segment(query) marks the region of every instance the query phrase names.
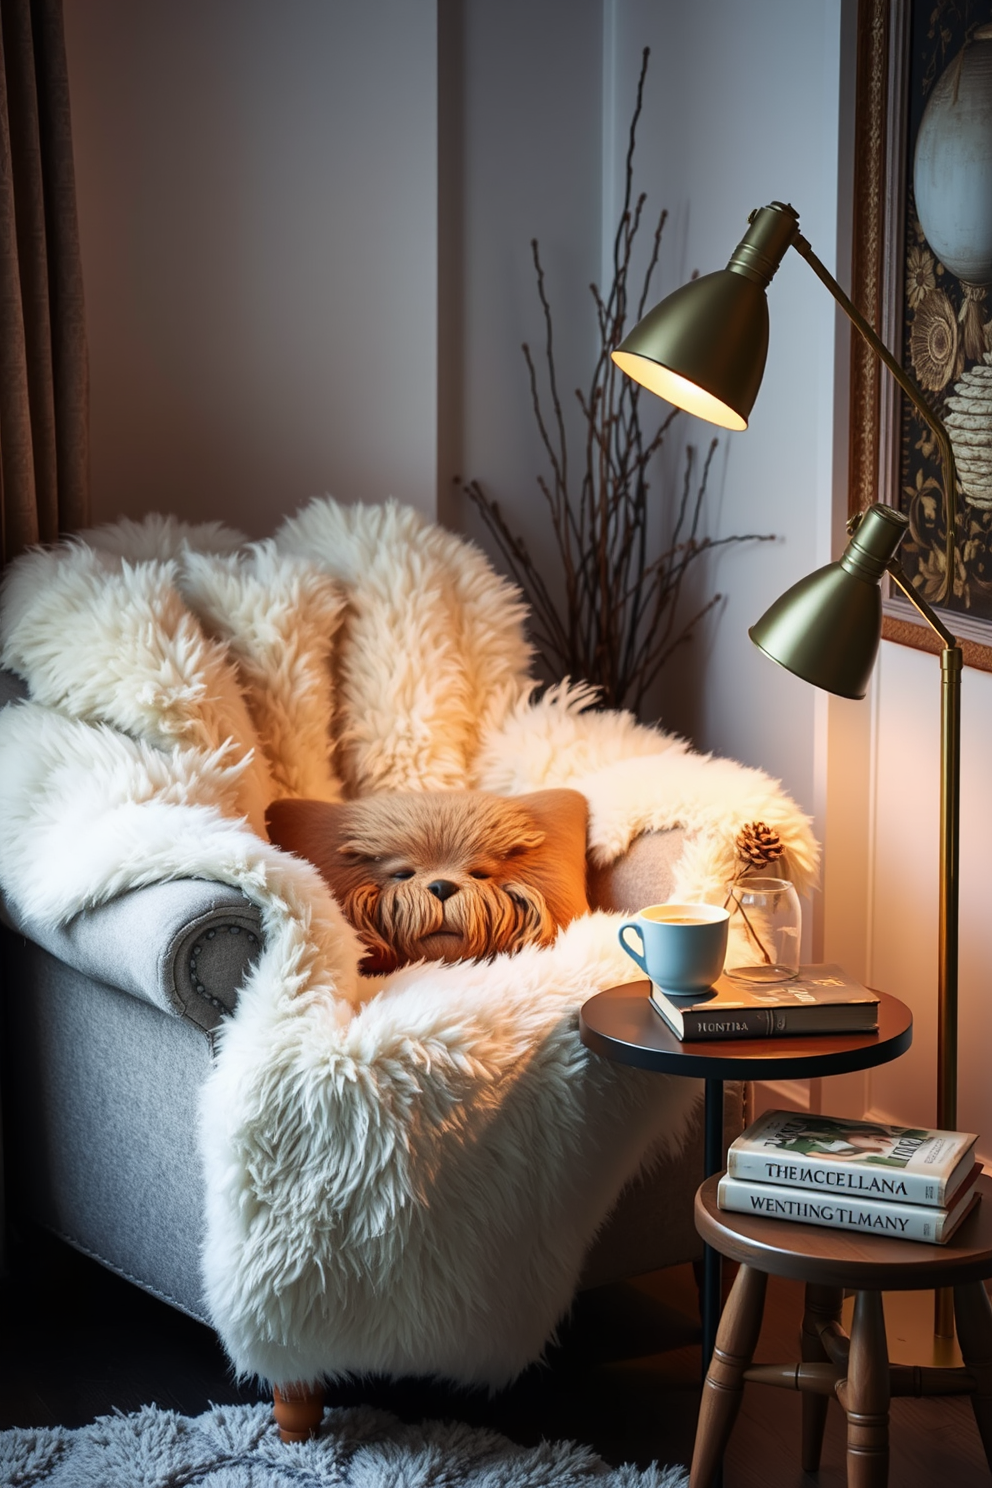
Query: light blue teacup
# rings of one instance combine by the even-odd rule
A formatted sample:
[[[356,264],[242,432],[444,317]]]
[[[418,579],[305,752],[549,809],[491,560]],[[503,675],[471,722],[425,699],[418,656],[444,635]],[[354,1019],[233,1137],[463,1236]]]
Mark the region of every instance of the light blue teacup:
[[[729,910],[710,904],[661,904],[647,907],[618,928],[620,944],[651,980],[667,992],[684,995],[701,992],[711,987],[723,970],[727,951]],[[635,934],[640,941],[640,949],[636,951],[628,938]]]

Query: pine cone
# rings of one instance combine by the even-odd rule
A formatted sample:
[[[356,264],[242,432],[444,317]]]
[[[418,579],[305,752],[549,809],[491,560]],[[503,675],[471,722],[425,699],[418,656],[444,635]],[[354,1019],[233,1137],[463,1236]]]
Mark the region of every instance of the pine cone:
[[[738,857],[752,868],[761,869],[781,859],[785,850],[778,833],[759,820],[747,825],[740,831],[736,839],[736,846]]]

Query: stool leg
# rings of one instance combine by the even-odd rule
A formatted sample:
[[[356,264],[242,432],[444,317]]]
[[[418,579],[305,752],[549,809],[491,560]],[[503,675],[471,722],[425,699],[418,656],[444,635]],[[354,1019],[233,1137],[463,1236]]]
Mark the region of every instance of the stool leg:
[[[830,1359],[821,1341],[817,1324],[840,1321],[844,1289],[808,1283],[805,1290],[805,1307],[801,1335],[801,1357],[803,1362],[828,1363]],[[816,1472],[819,1467],[829,1401],[829,1397],[804,1391],[802,1397],[802,1470],[807,1473]]]
[[[954,1308],[959,1342],[965,1366],[975,1378],[976,1388],[971,1398],[976,1421],[990,1468],[992,1468],[992,1307],[983,1284],[979,1282],[954,1287]]]
[[[856,1295],[850,1342],[849,1373],[842,1387],[842,1399],[848,1419],[847,1448],[848,1488],[884,1488],[888,1481],[888,1420],[890,1396],[889,1370],[882,1298],[879,1291],[859,1291]]]
[[[742,1264],[721,1319],[714,1349],[703,1388],[690,1476],[690,1488],[709,1488],[716,1478],[742,1397],[744,1372],[750,1364],[760,1331],[767,1281],[765,1273]]]

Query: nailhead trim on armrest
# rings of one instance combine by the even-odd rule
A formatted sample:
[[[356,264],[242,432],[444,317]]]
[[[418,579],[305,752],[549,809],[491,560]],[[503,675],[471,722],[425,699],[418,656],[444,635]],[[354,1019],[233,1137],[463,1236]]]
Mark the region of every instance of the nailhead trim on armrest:
[[[211,994],[200,979],[198,965],[199,957],[205,942],[214,939],[218,933],[238,936],[245,934],[251,947],[259,944],[258,936],[238,925],[218,925],[210,928],[194,942],[190,952],[189,970],[192,980],[193,989],[208,1002],[223,1013],[231,1011],[224,1002]],[[249,961],[255,958],[250,952]]]

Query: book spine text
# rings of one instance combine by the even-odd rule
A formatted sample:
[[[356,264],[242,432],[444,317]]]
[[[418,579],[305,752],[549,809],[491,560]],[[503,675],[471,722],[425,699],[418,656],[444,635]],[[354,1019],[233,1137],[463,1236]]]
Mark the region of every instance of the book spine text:
[[[839,1197],[862,1198],[939,1207],[944,1203],[947,1181],[923,1173],[887,1172],[879,1168],[832,1161],[826,1156],[798,1161],[783,1157],[775,1158],[755,1152],[734,1151],[732,1147],[728,1153],[728,1174],[734,1178],[820,1191]]]
[[[873,1025],[872,1012],[866,1018],[861,1005],[853,1005],[856,1009],[848,1020],[838,1016],[840,1009],[836,1006],[825,1008],[799,1006],[795,1008],[736,1008],[725,1012],[687,1009],[681,1012],[683,1039],[692,1041],[708,1039],[761,1038],[793,1034],[799,1036],[824,1032],[862,1031]],[[670,1014],[656,999],[652,998],[658,1011],[670,1023]]]
[[[940,1243],[946,1219],[945,1210],[922,1210],[906,1205],[794,1190],[724,1178],[719,1185],[718,1204],[721,1209],[809,1224],[815,1224],[931,1243]]]

